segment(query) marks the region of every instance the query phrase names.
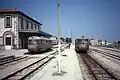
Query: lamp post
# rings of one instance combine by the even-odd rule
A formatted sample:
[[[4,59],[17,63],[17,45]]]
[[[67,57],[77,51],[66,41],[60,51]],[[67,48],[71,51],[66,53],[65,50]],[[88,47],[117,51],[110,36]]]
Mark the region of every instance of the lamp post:
[[[60,40],[60,0],[58,0],[57,3],[58,17],[58,50],[57,63],[57,68],[58,68],[57,72],[56,72],[51,75],[59,76],[63,75],[67,72],[63,71],[62,72],[61,65],[61,53],[60,49],[61,45]]]
[[[61,64],[60,60],[61,56],[60,47],[61,47],[60,38],[60,0],[58,0],[57,4],[58,16],[58,62],[57,60],[58,68],[58,73],[61,73]]]

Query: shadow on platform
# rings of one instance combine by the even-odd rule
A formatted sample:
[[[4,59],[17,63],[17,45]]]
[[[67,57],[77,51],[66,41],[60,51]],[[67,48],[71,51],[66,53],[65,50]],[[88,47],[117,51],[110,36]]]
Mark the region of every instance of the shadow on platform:
[[[64,76],[67,72],[64,71],[58,72],[59,71],[55,72],[51,75],[54,76]]]

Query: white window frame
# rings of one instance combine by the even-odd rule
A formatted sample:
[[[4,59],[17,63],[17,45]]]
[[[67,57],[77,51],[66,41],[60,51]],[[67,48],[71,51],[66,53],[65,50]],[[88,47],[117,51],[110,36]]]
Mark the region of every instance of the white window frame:
[[[4,20],[5,22],[5,28],[12,28],[12,16],[7,15],[7,16],[6,15],[4,19],[6,20]],[[6,22],[8,21],[6,21],[7,17],[11,17],[10,18],[10,26],[7,26]]]

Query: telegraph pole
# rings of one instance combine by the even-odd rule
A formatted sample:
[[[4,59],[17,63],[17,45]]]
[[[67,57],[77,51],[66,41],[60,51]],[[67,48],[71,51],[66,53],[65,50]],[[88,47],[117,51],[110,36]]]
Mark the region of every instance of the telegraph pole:
[[[71,45],[72,43],[72,27],[71,29]]]
[[[58,0],[57,5],[58,10],[57,8],[58,12],[58,62],[57,60],[58,66],[58,73],[61,73],[61,60],[60,62],[61,54],[60,49],[61,45],[60,40],[60,0]]]
[[[58,68],[57,72],[53,73],[52,75],[60,76],[65,74],[67,72],[63,71],[62,72],[61,65],[61,53],[60,49],[61,45],[60,40],[60,0],[57,0],[57,4],[58,16],[58,50],[57,63],[57,68]]]

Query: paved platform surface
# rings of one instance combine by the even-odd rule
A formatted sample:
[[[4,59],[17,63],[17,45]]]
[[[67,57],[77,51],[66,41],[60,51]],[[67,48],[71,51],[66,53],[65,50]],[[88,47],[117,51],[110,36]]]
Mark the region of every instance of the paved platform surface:
[[[8,56],[12,55],[19,56],[29,56],[31,54],[23,54],[28,52],[28,50],[26,49],[21,49],[17,50],[13,49],[11,50],[0,50],[0,56],[4,55]],[[45,53],[40,53],[42,54],[36,54],[33,56],[36,56],[44,54]],[[54,51],[56,51],[56,49],[51,50]],[[47,53],[49,52],[44,52]]]
[[[12,50],[0,50],[0,55],[8,55],[6,56],[10,55],[21,56],[25,55],[23,54],[29,51],[26,49],[14,50],[15,49]]]
[[[67,49],[60,54],[65,55],[61,57],[61,68],[64,73],[61,75],[54,75],[57,71],[58,66],[57,68],[57,62],[56,58],[54,59],[47,65],[34,76],[29,80],[83,80],[81,72],[78,61],[76,54],[76,52],[74,50],[74,46],[72,45],[70,49]]]

